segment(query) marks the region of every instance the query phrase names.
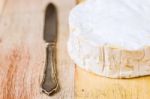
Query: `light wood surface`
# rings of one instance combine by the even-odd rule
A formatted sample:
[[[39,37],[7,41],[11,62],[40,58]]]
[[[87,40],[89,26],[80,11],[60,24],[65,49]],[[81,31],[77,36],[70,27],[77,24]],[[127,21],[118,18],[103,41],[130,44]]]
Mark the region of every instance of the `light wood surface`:
[[[84,70],[78,67],[76,67],[75,70],[75,98],[78,99],[150,99],[150,76],[140,77],[141,78],[127,79],[112,79],[99,76],[96,75],[91,73],[87,72]]]
[[[85,1],[86,0],[76,0],[77,5],[78,4]]]
[[[0,99],[74,99],[74,68],[73,63],[70,59],[67,53],[67,43],[69,31],[68,26],[68,15],[71,8],[75,6],[75,1],[71,0],[15,0],[0,0]],[[40,84],[42,80],[45,63],[46,44],[43,39],[43,35],[44,13],[46,6],[52,1],[56,6],[58,10],[59,22],[59,31],[57,49],[58,53],[57,54],[58,59],[57,64],[58,77],[61,89],[58,93],[51,97],[49,97],[45,94],[41,93]]]

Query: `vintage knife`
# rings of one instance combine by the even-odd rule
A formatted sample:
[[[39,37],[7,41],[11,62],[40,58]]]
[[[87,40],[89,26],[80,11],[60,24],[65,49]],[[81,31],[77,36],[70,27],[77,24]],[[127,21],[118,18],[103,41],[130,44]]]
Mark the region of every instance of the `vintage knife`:
[[[46,59],[44,75],[43,80],[41,85],[42,89],[42,92],[46,93],[47,95],[51,95],[57,91],[58,91],[59,87],[56,74],[56,51],[57,35],[57,12],[55,6],[53,4],[49,4],[46,9],[45,18],[44,35],[44,39],[48,44],[46,50]]]

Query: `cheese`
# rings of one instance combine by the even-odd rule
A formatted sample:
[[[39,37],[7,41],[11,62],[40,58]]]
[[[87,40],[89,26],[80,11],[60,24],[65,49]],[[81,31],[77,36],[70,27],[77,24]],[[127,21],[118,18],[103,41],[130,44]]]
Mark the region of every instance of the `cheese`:
[[[97,74],[100,75],[113,78],[128,78],[142,76],[146,75],[150,75],[150,0],[88,0],[83,3],[78,5],[71,11],[69,19],[70,31],[70,35],[68,43],[68,51],[71,57],[77,65],[84,69]]]

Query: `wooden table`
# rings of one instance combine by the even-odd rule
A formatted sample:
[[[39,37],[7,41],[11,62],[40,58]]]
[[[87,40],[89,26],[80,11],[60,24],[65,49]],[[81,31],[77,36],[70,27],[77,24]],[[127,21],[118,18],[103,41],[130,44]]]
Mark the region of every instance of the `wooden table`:
[[[75,6],[75,2],[72,0],[16,0],[0,0],[0,99],[74,99],[74,64],[70,59],[67,53],[67,43],[69,31],[68,26],[68,15],[71,8]],[[46,6],[49,2],[53,2],[57,6],[59,18],[59,30],[57,49],[58,65],[57,69],[58,73],[58,77],[61,89],[59,92],[52,97],[48,97],[46,94],[41,93],[40,84],[42,80],[45,63],[45,49],[46,45],[43,39],[43,35],[44,13]]]
[[[75,99],[149,99],[150,97],[150,76],[140,77],[141,78],[127,79],[113,79],[107,78],[100,76],[98,76],[94,74],[87,72],[84,70],[78,67],[76,67],[75,72]]]

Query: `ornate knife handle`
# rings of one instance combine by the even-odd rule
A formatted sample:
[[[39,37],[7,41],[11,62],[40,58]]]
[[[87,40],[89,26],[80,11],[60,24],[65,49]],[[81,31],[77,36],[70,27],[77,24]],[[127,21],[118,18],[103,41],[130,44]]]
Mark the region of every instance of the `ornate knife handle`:
[[[45,70],[43,79],[41,87],[42,87],[42,91],[48,95],[50,95],[57,91],[59,86],[58,83],[56,73],[56,44],[48,44],[47,48],[46,49],[46,59]]]

